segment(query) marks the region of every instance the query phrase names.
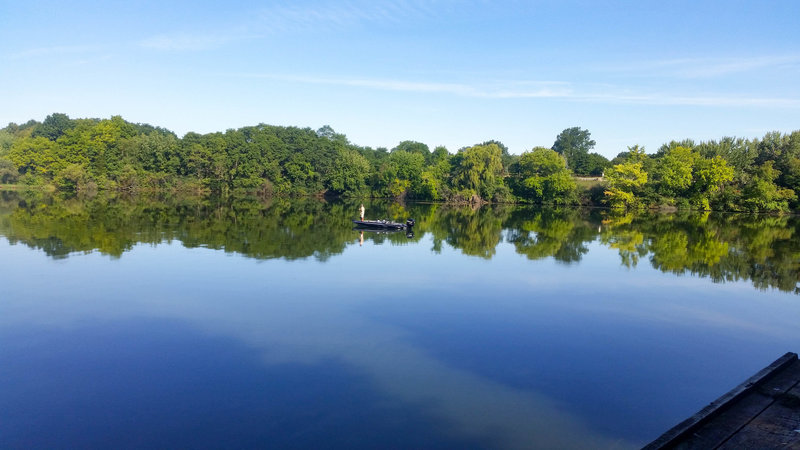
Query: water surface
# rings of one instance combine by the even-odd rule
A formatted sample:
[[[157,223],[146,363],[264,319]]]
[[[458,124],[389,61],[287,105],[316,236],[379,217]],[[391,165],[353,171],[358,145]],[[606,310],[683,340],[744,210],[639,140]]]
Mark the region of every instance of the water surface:
[[[114,447],[447,448],[625,448],[641,446],[789,350],[798,351],[800,247],[797,218],[711,214],[617,215],[598,210],[550,210],[502,206],[478,208],[367,203],[367,217],[416,218],[413,235],[360,232],[350,226],[359,205],[311,200],[65,199],[3,193],[0,203],[0,407],[0,448]]]

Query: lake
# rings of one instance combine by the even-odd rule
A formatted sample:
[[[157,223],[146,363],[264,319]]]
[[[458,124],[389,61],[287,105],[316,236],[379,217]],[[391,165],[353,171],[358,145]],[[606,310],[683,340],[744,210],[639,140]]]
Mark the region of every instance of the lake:
[[[645,444],[788,351],[800,351],[800,223],[799,218],[724,214],[626,214],[594,209],[546,209],[500,205],[479,207],[366,202],[367,218],[416,219],[412,234],[363,232],[353,229],[358,202],[286,199],[54,198],[45,194],[0,193],[0,448],[634,448]]]

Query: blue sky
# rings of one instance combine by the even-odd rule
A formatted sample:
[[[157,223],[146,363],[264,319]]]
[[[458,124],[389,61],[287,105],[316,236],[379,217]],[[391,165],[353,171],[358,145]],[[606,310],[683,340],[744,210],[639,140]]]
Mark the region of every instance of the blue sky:
[[[0,1],[0,124],[42,119],[51,112],[64,112],[73,117],[107,117],[118,114],[128,120],[163,126],[181,135],[189,131],[205,133],[261,123],[317,128],[327,123],[357,144],[391,148],[407,138],[451,150],[492,139],[502,141],[516,154],[538,145],[550,147],[559,131],[575,125],[589,130],[597,143],[596,151],[610,157],[637,143],[652,152],[671,139],[707,140],[726,136],[759,137],[769,130],[788,132],[800,129],[800,11],[799,1],[431,1],[414,0],[288,1],[94,1]]]

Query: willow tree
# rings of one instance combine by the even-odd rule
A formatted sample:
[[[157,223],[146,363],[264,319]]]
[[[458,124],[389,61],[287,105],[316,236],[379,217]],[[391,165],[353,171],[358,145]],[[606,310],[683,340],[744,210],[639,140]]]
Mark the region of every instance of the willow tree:
[[[484,200],[499,200],[506,196],[508,192],[503,183],[503,168],[501,156],[502,152],[497,144],[492,143],[487,145],[478,145],[461,150],[452,158],[452,167],[453,173],[452,180],[453,186],[464,199],[473,199],[477,196]]]

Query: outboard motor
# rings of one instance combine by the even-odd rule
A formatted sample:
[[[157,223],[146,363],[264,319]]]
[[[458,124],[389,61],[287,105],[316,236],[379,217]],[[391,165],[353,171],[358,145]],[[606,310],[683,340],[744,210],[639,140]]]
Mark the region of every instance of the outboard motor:
[[[414,226],[415,222],[413,218],[408,218],[406,222],[406,226],[407,228],[411,228]]]

